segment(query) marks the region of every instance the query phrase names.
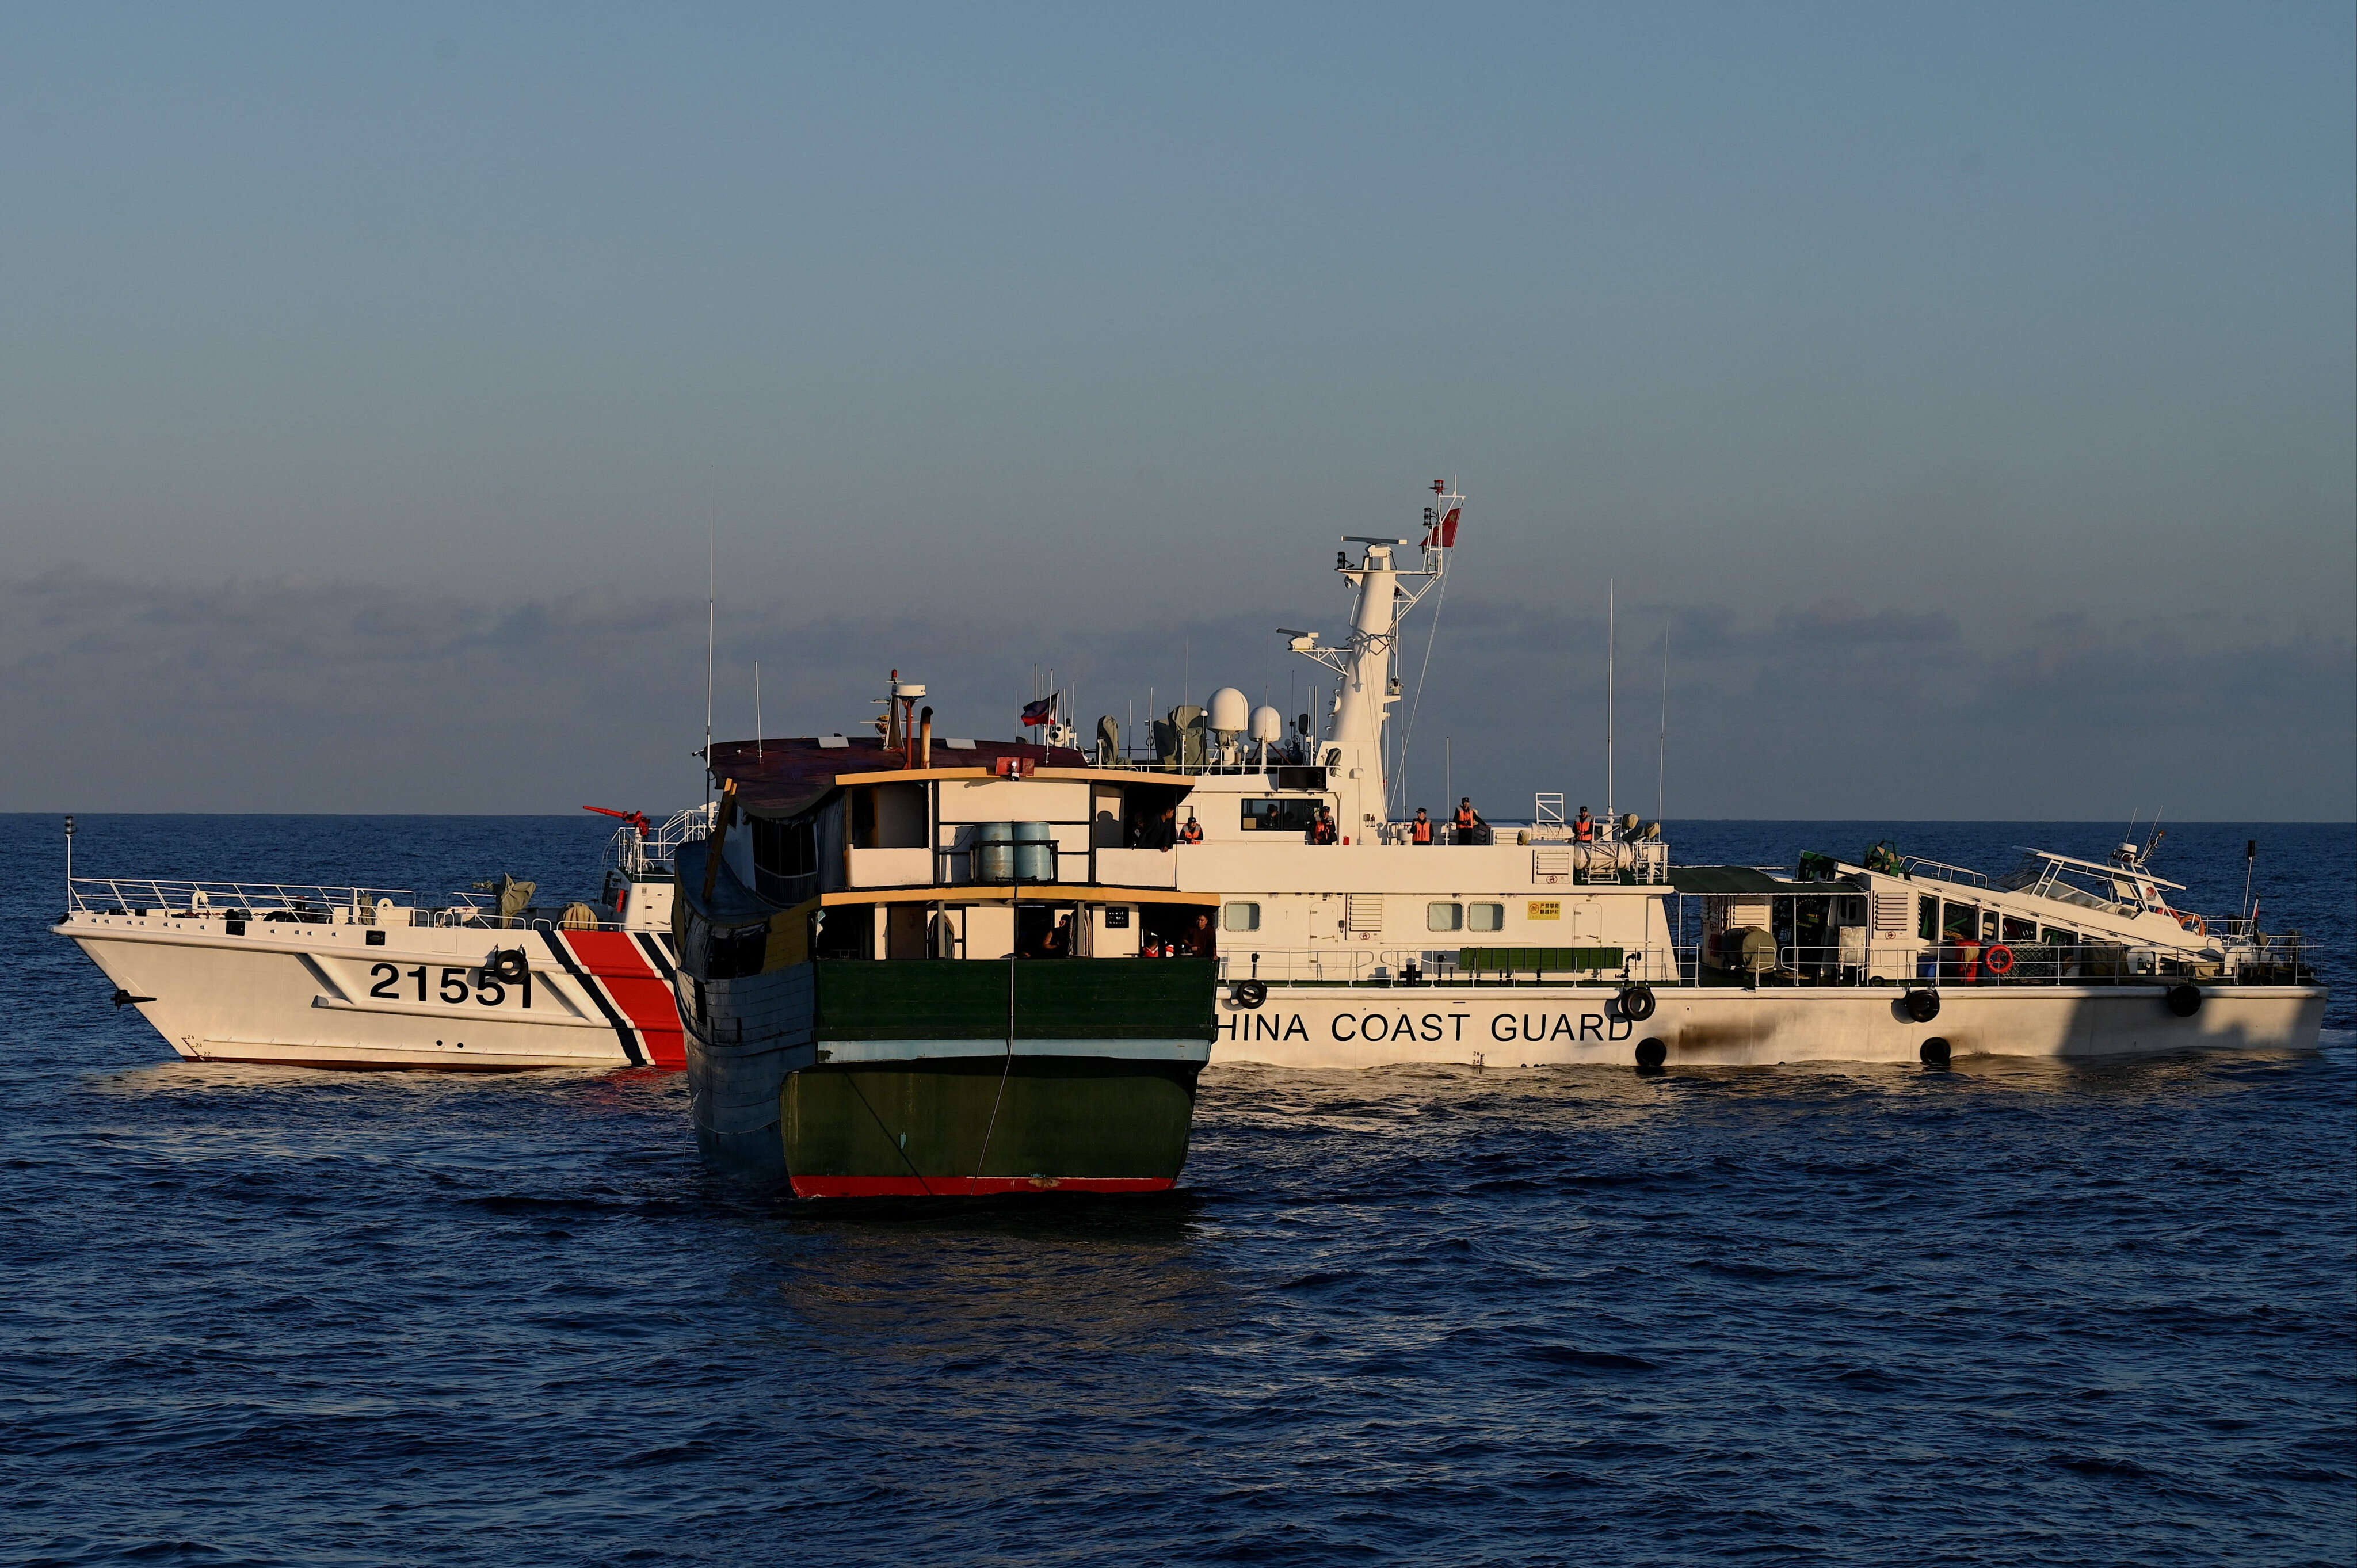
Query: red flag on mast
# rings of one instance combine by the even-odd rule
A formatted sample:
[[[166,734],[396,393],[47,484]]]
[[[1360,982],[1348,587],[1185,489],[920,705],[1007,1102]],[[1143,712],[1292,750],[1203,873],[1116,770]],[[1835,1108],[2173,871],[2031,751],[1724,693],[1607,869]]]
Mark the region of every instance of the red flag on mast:
[[[1434,524],[1424,542],[1426,547],[1453,548],[1462,509],[1452,507],[1439,521]]]

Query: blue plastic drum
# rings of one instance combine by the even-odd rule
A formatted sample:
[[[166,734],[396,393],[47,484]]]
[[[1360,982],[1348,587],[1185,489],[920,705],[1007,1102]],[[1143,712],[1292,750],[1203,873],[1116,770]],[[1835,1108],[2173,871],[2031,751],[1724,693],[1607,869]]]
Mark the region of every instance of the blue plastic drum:
[[[1008,822],[980,823],[975,831],[972,854],[974,880],[983,883],[1006,883],[1014,879],[1016,864],[1015,824]]]
[[[1046,822],[1014,823],[1014,871],[1017,878],[1025,883],[1052,883],[1056,880],[1057,865],[1053,826]]]

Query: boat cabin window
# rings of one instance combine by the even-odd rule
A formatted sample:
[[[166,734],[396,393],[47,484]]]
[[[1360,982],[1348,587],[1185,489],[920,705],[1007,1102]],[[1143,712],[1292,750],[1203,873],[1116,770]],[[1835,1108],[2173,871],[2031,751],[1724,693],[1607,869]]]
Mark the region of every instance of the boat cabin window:
[[[760,974],[765,963],[770,928],[765,924],[730,929],[715,929],[710,933],[706,977],[714,980],[733,979]]]
[[[754,866],[759,878],[786,878],[813,875],[818,870],[815,827],[810,820],[788,822],[754,817],[749,820]]]
[[[1244,831],[1265,831],[1305,832],[1314,822],[1318,800],[1307,799],[1244,799],[1242,803],[1242,826]]]
[[[1983,910],[1981,919],[1981,940],[1985,943],[1993,943],[1998,940],[1999,917],[1995,910]]]
[[[1975,906],[1949,903],[1944,906],[1942,936],[1949,941],[1977,942],[1979,931],[1979,912]]]
[[[823,960],[869,960],[875,956],[875,935],[873,908],[866,906],[849,906],[814,912],[812,945],[813,957]]]
[[[1224,904],[1222,908],[1222,927],[1230,931],[1253,931],[1261,929],[1261,906],[1256,902],[1234,901]]]
[[[920,848],[926,845],[927,799],[923,784],[888,784],[850,790],[852,848]]]
[[[2038,929],[2034,920],[2006,915],[2001,921],[2001,940],[2008,944],[2035,944]]]
[[[1076,956],[1082,940],[1073,906],[1024,904],[1016,908],[1015,953],[1019,958],[1063,958]]]
[[[1919,897],[1918,938],[1924,941],[1936,941],[1940,936],[1939,920],[1940,900],[1932,897],[1926,896]]]
[[[1140,908],[1141,940],[1140,951],[1144,957],[1216,957],[1217,920],[1213,910],[1195,905],[1147,905]]]
[[[2076,945],[2080,940],[2079,933],[2073,930],[2057,928],[2045,928],[2041,933],[2042,943],[2049,946],[2064,947]]]
[[[1463,929],[1463,906],[1454,902],[1436,901],[1427,904],[1427,929],[1435,931],[1451,931]]]
[[[1476,931],[1498,931],[1503,927],[1503,905],[1500,903],[1475,902],[1467,906],[1467,929]]]

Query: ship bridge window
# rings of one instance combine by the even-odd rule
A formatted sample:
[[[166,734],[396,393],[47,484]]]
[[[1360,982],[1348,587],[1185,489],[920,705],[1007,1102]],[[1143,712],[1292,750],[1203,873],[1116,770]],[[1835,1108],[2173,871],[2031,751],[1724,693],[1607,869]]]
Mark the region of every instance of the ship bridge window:
[[[1314,822],[1318,800],[1307,799],[1248,799],[1242,801],[1242,826],[1244,831],[1265,831],[1306,832]]]
[[[1256,902],[1232,901],[1222,905],[1222,928],[1230,931],[1257,931],[1261,925],[1261,906]]]

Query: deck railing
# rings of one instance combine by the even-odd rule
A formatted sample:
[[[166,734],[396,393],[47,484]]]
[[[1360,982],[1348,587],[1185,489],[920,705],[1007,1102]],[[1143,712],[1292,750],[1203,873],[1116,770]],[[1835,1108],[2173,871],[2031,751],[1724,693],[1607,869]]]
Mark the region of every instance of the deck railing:
[[[555,929],[563,922],[555,911],[540,908],[504,917],[483,895],[466,893],[437,896],[441,902],[423,901],[412,890],[403,889],[210,880],[77,876],[68,883],[69,916],[138,916],[186,918],[224,918],[260,922],[428,928],[436,927],[504,929]],[[587,928],[576,921],[573,929],[621,929],[619,922],[601,920]]]
[[[1987,950],[1959,947],[1786,945],[1751,968],[1712,961],[1700,947],[1378,949],[1246,949],[1232,946],[1220,954],[1220,978],[1226,983],[1254,979],[1274,983],[1377,987],[1416,985],[1473,988],[1626,984],[1776,989],[1821,986],[1906,988],[1926,984],[1947,987],[2150,985],[2184,982],[2254,984],[2314,984],[2303,940],[2293,932],[2237,949],[2222,963],[2174,950],[2091,944],[2071,947],[2026,944],[2007,947],[2000,973],[1987,962]]]

